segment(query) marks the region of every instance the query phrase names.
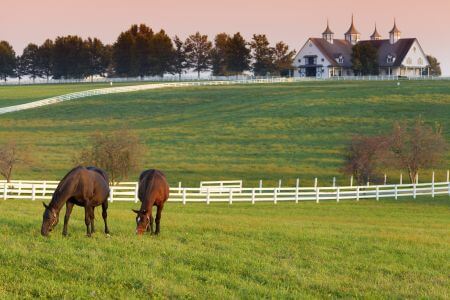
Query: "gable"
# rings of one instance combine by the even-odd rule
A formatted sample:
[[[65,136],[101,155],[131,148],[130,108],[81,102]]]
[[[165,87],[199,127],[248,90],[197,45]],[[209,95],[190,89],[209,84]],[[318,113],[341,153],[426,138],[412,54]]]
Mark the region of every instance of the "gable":
[[[403,66],[410,67],[425,67],[429,65],[429,63],[423,50],[418,41],[419,40],[415,40],[412,44],[409,50],[406,54],[401,63]]]
[[[312,56],[316,56],[317,58],[317,65],[330,66],[332,63],[325,53],[319,49],[312,39],[308,39],[308,40],[301,49],[300,49],[295,57],[293,65],[296,67],[298,67],[305,64],[304,57]]]

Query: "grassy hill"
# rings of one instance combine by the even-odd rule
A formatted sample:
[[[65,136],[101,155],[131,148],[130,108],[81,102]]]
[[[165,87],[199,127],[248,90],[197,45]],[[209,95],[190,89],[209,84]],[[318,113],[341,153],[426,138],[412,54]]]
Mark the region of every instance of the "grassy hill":
[[[91,238],[85,238],[84,214],[81,208],[75,208],[69,226],[69,237],[62,238],[62,222],[57,226],[48,239],[40,236],[43,208],[39,202],[23,201],[0,201],[0,298],[71,298],[126,299],[149,298],[192,298],[196,299],[275,298],[301,299],[310,298],[439,298],[446,299],[450,297],[450,260],[448,226],[450,208],[448,197],[422,198],[411,200],[356,201],[291,204],[237,204],[230,206],[223,204],[190,204],[185,206],[167,203],[161,222],[161,236],[136,238],[134,216],[131,210],[136,204],[112,203],[108,214],[111,238],[105,237],[99,209],[96,213],[96,227],[98,232]]]
[[[149,147],[149,154],[145,157],[146,166],[164,169],[172,185],[180,180],[186,185],[197,185],[200,180],[229,179],[244,179],[248,185],[254,185],[258,179],[263,179],[267,185],[272,185],[280,178],[287,184],[293,184],[297,177],[301,177],[301,184],[310,185],[315,176],[319,176],[319,183],[329,184],[335,175],[339,175],[344,147],[354,133],[376,134],[386,132],[395,120],[405,119],[412,120],[420,115],[431,124],[439,121],[444,127],[446,137],[450,139],[450,83],[446,81],[402,81],[400,87],[393,81],[379,82],[309,82],[284,84],[166,89],[94,97],[67,102],[37,109],[0,116],[0,142],[13,137],[35,157],[32,168],[22,166],[17,169],[15,178],[58,179],[72,166],[72,158],[85,144],[89,135],[96,131],[110,131],[125,128],[138,133]],[[25,94],[34,95],[33,89],[42,91],[46,86],[16,88]],[[449,167],[447,163],[439,169],[437,181],[444,179],[444,171]],[[398,171],[389,171],[392,179],[398,180]],[[421,179],[430,178],[429,172],[421,173]],[[342,176],[337,180],[348,183],[348,179]],[[51,85],[46,93],[56,93]]]

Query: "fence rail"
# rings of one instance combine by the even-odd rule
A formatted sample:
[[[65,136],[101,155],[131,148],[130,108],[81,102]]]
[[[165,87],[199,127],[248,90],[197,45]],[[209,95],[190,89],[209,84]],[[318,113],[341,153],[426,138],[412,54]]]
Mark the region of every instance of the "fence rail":
[[[297,203],[301,201],[332,201],[370,199],[379,200],[383,198],[415,197],[425,195],[433,196],[440,195],[450,195],[450,182],[434,182],[428,183],[361,186],[306,187],[271,187],[243,188],[237,189],[233,187],[228,188],[224,187],[219,191],[215,186],[210,189],[203,187],[192,188],[188,187],[174,187],[170,189],[170,202],[189,203],[212,203],[221,202],[231,204],[235,202],[248,202],[254,204],[258,202],[271,202],[275,203],[288,201]],[[6,200],[10,199],[17,200],[50,200],[58,182],[54,181],[13,181],[9,183],[0,181],[0,199]],[[138,184],[133,181],[110,187],[109,202],[122,201],[138,202]]]

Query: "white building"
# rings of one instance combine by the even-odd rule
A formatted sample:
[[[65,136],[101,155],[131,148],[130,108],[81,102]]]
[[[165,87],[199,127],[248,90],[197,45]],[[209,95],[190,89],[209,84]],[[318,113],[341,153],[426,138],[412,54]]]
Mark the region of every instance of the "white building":
[[[375,30],[369,40],[361,40],[361,35],[356,28],[352,16],[352,22],[350,28],[345,34],[343,39],[334,39],[334,33],[330,28],[328,22],[326,30],[322,33],[322,38],[309,38],[302,48],[298,51],[293,64],[295,77],[310,77],[327,78],[335,76],[351,76],[355,75],[352,69],[352,47],[357,44],[369,43],[378,50],[379,75],[418,76],[429,73],[429,63],[423,50],[416,38],[410,38],[402,39],[400,30],[397,28],[396,21],[389,35],[389,39],[383,39],[375,25]]]

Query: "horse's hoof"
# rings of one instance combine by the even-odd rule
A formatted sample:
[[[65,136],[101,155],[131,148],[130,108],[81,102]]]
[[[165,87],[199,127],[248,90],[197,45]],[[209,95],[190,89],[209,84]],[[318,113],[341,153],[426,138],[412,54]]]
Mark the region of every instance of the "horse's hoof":
[[[111,236],[108,232],[106,235],[107,238],[110,238]]]

